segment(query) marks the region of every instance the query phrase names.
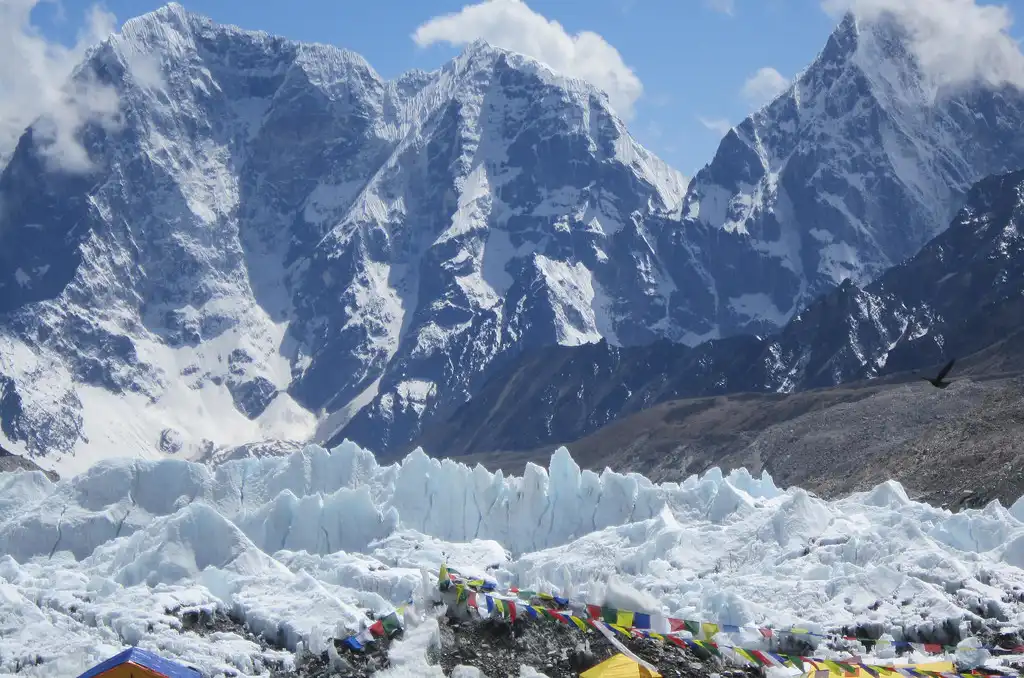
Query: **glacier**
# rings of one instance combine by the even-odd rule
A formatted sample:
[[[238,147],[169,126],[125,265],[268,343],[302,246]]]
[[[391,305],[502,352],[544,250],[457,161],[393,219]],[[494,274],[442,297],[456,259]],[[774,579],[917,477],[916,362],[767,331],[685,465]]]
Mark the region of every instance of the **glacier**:
[[[311,445],[285,456],[235,459],[212,466],[181,460],[108,459],[80,474],[54,482],[38,471],[0,474],[0,674],[74,675],[127,645],[137,645],[189,663],[210,675],[254,675],[274,666],[290,666],[301,647],[319,652],[332,639],[358,631],[367,611],[382,615],[404,603],[409,634],[393,648],[412,675],[436,675],[423,654],[437,625],[427,614],[440,563],[494,579],[499,585],[544,590],[599,604],[627,590],[656,606],[654,614],[737,625],[770,624],[824,631],[877,624],[898,639],[951,644],[982,629],[1016,630],[1024,620],[1024,501],[955,513],[912,501],[895,481],[830,503],[799,488],[778,488],[769,475],[714,469],[680,483],[654,484],[639,474],[582,471],[563,447],[553,454],[547,469],[531,464],[520,478],[414,452],[399,462],[381,466],[373,454],[348,441],[330,450]],[[232,614],[272,642],[270,646],[228,631],[203,635],[182,628],[181,612],[217,609]]]

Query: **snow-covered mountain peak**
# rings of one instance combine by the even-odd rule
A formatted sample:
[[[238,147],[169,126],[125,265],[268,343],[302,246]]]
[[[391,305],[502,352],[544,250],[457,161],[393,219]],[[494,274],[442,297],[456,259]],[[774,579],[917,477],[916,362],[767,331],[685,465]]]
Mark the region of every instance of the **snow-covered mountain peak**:
[[[847,13],[813,63],[798,75],[788,90],[725,134],[714,160],[693,178],[682,206],[683,224],[696,242],[684,260],[707,270],[701,277],[716,280],[712,295],[689,300],[680,313],[709,319],[693,333],[698,337],[777,329],[812,300],[847,277],[862,285],[912,254],[949,223],[970,184],[984,177],[1024,166],[1024,140],[1014,128],[1024,122],[1024,92],[984,85],[942,90],[924,74],[905,29],[886,14],[866,21]],[[728,267],[746,271],[745,277],[727,276],[704,250],[730,250]]]
[[[459,55],[442,67],[441,71],[452,71],[463,77],[493,73],[500,78],[502,71],[512,72],[535,78],[541,83],[558,87],[578,97],[596,96],[607,101],[607,95],[586,81],[559,73],[546,64],[530,56],[508,49],[496,46],[482,39],[476,39],[467,45]]]
[[[919,125],[926,123],[931,111],[939,104],[940,84],[924,70],[915,55],[906,29],[888,14],[869,20],[856,21],[856,49],[851,56],[851,63],[857,67],[869,83],[871,92],[880,105],[891,114],[915,118]]]
[[[191,32],[192,27],[197,24],[203,24],[213,27],[215,23],[202,16],[188,12],[182,5],[176,2],[170,2],[150,12],[126,20],[121,29],[116,35],[127,41],[135,40],[141,34],[149,34],[160,29],[164,29],[182,32]],[[236,27],[225,26],[224,30],[230,30]]]
[[[95,168],[89,176],[55,177],[34,160],[30,135],[0,179],[5,198],[0,233],[0,412],[5,444],[67,471],[89,464],[89,454],[200,454],[270,438],[307,439],[361,426],[400,442],[415,434],[423,417],[467,398],[490,364],[532,345],[600,340],[637,341],[680,332],[663,308],[672,285],[658,261],[650,233],[681,200],[686,180],[634,141],[599,91],[515,53],[476,43],[434,73],[414,72],[386,82],[361,57],[335,47],[303,44],[219,24],[171,5],[132,21],[92,53],[88,68],[119,94],[124,122],[117,129],[85,131]]]
[[[382,86],[384,82],[369,63],[359,54],[337,46],[318,43],[301,43],[274,36],[265,32],[243,29],[233,25],[219,24],[205,16],[187,11],[180,4],[170,3],[163,7],[127,21],[119,32],[110,37],[108,42],[118,54],[131,56],[149,55],[152,60],[147,66],[162,65],[164,71],[183,65],[217,66],[254,77],[266,76],[287,66],[297,67],[317,86],[331,96],[331,86],[343,81],[349,86],[361,85],[365,87]]]

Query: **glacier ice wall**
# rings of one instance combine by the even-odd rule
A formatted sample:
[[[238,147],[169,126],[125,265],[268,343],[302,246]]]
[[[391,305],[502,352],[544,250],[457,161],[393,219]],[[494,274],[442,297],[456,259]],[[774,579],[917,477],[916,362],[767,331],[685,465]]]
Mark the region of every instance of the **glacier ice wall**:
[[[150,627],[172,631],[174,615],[124,610],[211,606],[234,611],[252,627],[292,649],[300,642],[318,643],[360,623],[362,609],[382,610],[410,599],[421,600],[431,588],[430,572],[446,557],[461,570],[485,573],[502,584],[558,591],[582,600],[603,599],[622,582],[660,603],[659,614],[739,625],[764,622],[805,626],[871,623],[911,629],[921,638],[953,643],[956,628],[994,618],[1024,623],[1024,604],[1004,592],[1024,589],[1024,503],[954,513],[911,501],[899,483],[889,482],[839,501],[827,502],[799,488],[779,489],[768,476],[714,469],[680,483],[655,484],[638,474],[582,471],[563,448],[554,453],[547,469],[531,464],[519,478],[413,452],[401,462],[381,467],[371,453],[347,442],[330,451],[312,445],[287,456],[231,460],[214,467],[178,460],[106,460],[77,476],[53,482],[40,473],[0,474],[0,598],[0,608],[20,609],[29,634],[65,643],[65,632],[17,602],[29,601],[50,613],[87,620],[76,644],[93,648],[97,629],[121,639],[146,639]]]
[[[378,466],[373,454],[347,442],[330,452],[314,445],[289,456],[234,460],[213,468],[187,461],[114,459],[100,462],[79,476],[53,483],[40,473],[0,476],[0,547],[0,551],[21,560],[65,549],[81,560],[107,541],[150,527],[154,518],[174,516],[189,509],[176,523],[176,537],[204,539],[196,530],[219,529],[217,541],[235,541],[243,533],[260,551],[358,552],[403,527],[448,541],[495,540],[515,554],[556,546],[603,528],[654,518],[666,505],[679,514],[716,523],[744,513],[759,498],[774,498],[782,494],[767,475],[758,480],[741,470],[724,477],[716,470],[681,484],[655,485],[641,475],[581,470],[564,448],[554,453],[548,470],[530,464],[523,477],[508,477],[448,460],[431,459],[418,449],[398,464]],[[219,521],[226,523],[218,529],[207,526]]]

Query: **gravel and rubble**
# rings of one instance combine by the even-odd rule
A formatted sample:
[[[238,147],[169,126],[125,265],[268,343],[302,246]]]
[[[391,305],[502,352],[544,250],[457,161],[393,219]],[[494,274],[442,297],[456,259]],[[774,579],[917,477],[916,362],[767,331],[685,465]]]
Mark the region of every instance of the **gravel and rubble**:
[[[615,654],[618,650],[602,635],[592,630],[584,631],[552,620],[518,619],[514,622],[505,619],[472,617],[460,618],[441,605],[429,613],[437,616],[440,635],[440,644],[428,651],[429,663],[439,665],[445,675],[457,674],[457,666],[476,668],[488,678],[519,678],[522,666],[528,666],[549,678],[575,678],[582,672]],[[358,651],[348,648],[341,639],[334,640],[332,648],[319,654],[300,652],[290,664],[267,662],[267,674],[272,678],[367,678],[390,667],[389,651],[392,643],[403,638],[401,630],[391,638],[380,638]],[[736,668],[716,657],[698,657],[687,650],[646,638],[622,639],[622,643],[633,653],[657,667],[665,678],[764,678],[764,672],[757,668]],[[182,623],[182,631],[200,634],[234,633],[253,641],[271,654],[285,649],[276,641],[253,633],[241,619],[222,610],[208,611],[185,610],[176,613]]]
[[[584,671],[617,653],[617,649],[602,635],[593,631],[586,632],[554,621],[518,619],[514,622],[493,618],[460,620],[445,616],[440,620],[441,648],[434,657],[448,675],[459,665],[476,667],[489,678],[517,678],[520,674],[520,665],[526,665],[551,678],[574,678]],[[729,667],[717,659],[702,660],[686,650],[650,639],[634,638],[622,642],[632,653],[654,665],[665,678],[708,678],[713,675],[754,678],[764,675],[759,669],[738,669]]]

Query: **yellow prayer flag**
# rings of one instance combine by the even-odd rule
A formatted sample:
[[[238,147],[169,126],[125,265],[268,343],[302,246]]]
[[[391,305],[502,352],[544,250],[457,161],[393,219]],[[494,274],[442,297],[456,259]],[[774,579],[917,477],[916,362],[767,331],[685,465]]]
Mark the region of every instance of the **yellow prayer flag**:
[[[634,615],[633,611],[623,610],[617,610],[617,625],[624,627],[629,628],[633,627]]]
[[[584,620],[574,615],[569,615],[569,619],[577,626],[582,630],[587,630],[587,625]]]
[[[909,667],[910,668],[914,668],[919,671],[942,673],[950,672],[954,670],[954,662],[946,661],[941,662],[931,662],[916,664]]]
[[[756,665],[760,664],[754,658],[747,650],[740,648],[732,648],[734,652],[738,654],[743,658],[752,663]]]
[[[439,573],[439,584],[443,584],[449,581],[448,569],[445,563],[443,563],[440,568]]]
[[[702,629],[706,638],[709,639],[713,638],[715,634],[719,633],[719,627],[717,624],[709,623],[702,623]]]

